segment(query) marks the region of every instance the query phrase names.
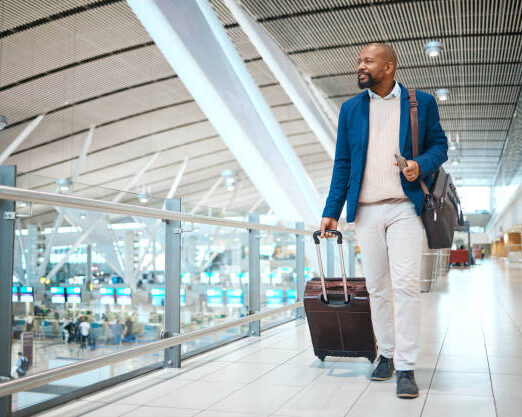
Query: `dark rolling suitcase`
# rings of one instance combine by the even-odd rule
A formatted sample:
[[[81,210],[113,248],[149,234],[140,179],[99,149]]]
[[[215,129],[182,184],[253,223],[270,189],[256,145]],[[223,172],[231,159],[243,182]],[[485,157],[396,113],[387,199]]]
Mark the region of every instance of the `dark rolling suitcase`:
[[[316,246],[320,273],[320,277],[309,280],[306,284],[304,296],[304,306],[311,335],[315,355],[322,361],[326,356],[349,357],[366,357],[373,363],[376,357],[376,344],[371,320],[369,296],[366,287],[364,278],[346,278],[342,248],[342,235],[340,231],[327,231],[336,234],[340,254],[342,278],[325,278],[323,269],[319,243],[320,231],[314,232],[313,236]]]

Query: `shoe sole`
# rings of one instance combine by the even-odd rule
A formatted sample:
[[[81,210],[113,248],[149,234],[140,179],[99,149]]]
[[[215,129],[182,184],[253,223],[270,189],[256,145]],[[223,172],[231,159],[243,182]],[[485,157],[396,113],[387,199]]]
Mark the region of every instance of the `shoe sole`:
[[[419,397],[419,396],[418,392],[417,394],[397,394],[397,397],[400,398],[411,399]]]
[[[374,381],[385,381],[389,380],[393,378],[393,374],[389,377],[384,378],[376,377],[371,377],[371,380]]]

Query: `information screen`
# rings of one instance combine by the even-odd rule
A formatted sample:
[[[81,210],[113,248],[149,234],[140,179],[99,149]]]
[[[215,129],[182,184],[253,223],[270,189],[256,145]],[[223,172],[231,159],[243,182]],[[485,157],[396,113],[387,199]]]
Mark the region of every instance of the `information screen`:
[[[152,305],[157,306],[164,306],[165,294],[165,289],[163,288],[154,288],[150,290],[151,294],[151,301]]]
[[[81,303],[81,288],[79,287],[67,287],[66,290],[66,299],[67,303],[77,304]]]
[[[207,305],[211,307],[219,307],[223,306],[223,290],[221,289],[207,289],[206,296],[207,294]]]
[[[187,272],[182,272],[181,275],[181,282],[187,285],[189,285],[191,282],[191,274]]]
[[[20,296],[19,298],[20,302],[32,302],[34,301],[33,288],[31,287],[20,287]]]
[[[54,303],[61,304],[65,303],[65,288],[63,287],[51,287],[51,302]]]
[[[186,294],[185,289],[181,289],[180,292],[180,304],[181,306],[185,306],[186,304]]]
[[[243,304],[243,290],[239,289],[227,289],[226,292],[226,299],[227,305],[233,305],[242,306]]]
[[[287,302],[295,302],[297,294],[296,290],[292,290],[294,289],[290,290],[286,290],[286,294]]]
[[[114,288],[113,288],[101,287],[103,288],[99,288],[100,299],[100,303],[106,305],[113,305],[115,301],[114,300]]]
[[[284,291],[281,289],[267,289],[265,295],[266,293],[267,304],[272,305],[279,305],[283,304]]]
[[[12,302],[19,302],[18,286],[13,286],[12,289]]]
[[[116,301],[118,305],[130,305],[132,304],[132,300],[131,296],[132,292],[131,288],[117,288],[116,291]]]

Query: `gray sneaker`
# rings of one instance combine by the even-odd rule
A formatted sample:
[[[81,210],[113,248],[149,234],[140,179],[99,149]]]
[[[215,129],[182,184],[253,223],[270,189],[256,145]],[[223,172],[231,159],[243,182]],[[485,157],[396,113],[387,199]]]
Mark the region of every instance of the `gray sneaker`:
[[[419,392],[414,376],[414,371],[397,371],[397,397],[401,398],[410,399],[416,398],[419,396]]]
[[[379,362],[377,366],[374,370],[371,376],[371,380],[376,381],[383,381],[388,380],[392,378],[394,369],[393,358],[386,358],[380,354],[379,358]]]

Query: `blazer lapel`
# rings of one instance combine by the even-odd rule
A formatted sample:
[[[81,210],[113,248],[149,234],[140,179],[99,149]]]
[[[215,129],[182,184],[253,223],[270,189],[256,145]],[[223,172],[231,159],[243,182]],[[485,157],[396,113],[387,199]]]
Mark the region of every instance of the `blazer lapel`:
[[[361,121],[362,132],[364,160],[366,160],[366,155],[368,146],[369,138],[369,121],[370,101],[369,94],[367,93],[363,96],[362,105],[362,123]]]
[[[407,155],[406,152],[406,144],[407,138],[408,128],[410,121],[410,114],[409,116],[410,109],[409,94],[407,89],[400,83],[401,91],[400,119],[399,142],[400,153],[407,158],[413,157],[410,151]]]

